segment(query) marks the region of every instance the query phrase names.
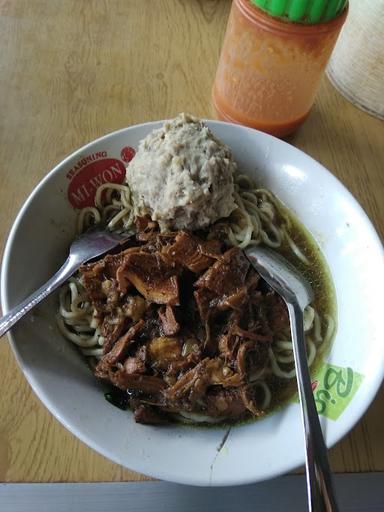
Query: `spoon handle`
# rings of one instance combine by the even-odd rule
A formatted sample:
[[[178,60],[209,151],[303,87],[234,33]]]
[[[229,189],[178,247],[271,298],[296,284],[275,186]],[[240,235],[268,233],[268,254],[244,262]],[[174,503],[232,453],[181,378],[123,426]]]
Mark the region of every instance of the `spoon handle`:
[[[66,281],[77,269],[80,263],[77,258],[69,256],[60,269],[42,286],[19,304],[10,310],[7,314],[0,318],[0,337],[2,336],[18,321],[35,306],[39,303]]]
[[[306,445],[306,475],[308,494],[309,512],[337,512],[338,508],[334,492],[330,468],[327,455],[327,449],[325,444],[313,395],[310,376],[308,367],[303,322],[303,311],[297,303],[287,303],[290,320],[298,387]]]

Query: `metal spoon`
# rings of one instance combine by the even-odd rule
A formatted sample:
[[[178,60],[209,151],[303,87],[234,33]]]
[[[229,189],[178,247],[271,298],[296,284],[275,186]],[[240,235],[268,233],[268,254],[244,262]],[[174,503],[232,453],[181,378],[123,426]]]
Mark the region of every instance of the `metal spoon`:
[[[297,270],[286,260],[278,254],[266,248],[257,246],[251,246],[245,249],[245,253],[252,265],[264,279],[286,302],[289,314],[296,372],[305,438],[306,450],[306,474],[309,512],[337,512],[338,508],[333,488],[331,472],[327,455],[327,448],[325,444],[313,396],[307,359],[303,320],[303,312],[305,308],[313,299],[313,292],[311,286]]]
[[[0,319],[0,337],[6,333],[10,328],[28,312],[66,281],[82,264],[111,250],[131,237],[132,233],[125,233],[121,235],[117,233],[113,233],[97,229],[91,229],[73,241],[70,247],[69,256],[59,270],[43,285],[18,305],[14,307],[11,311]]]

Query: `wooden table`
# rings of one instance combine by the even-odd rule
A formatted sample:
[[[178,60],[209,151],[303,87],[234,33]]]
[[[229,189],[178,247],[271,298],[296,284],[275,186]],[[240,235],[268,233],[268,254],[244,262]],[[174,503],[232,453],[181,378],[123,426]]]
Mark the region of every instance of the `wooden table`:
[[[211,117],[210,92],[231,1],[225,0],[0,0],[0,177],[0,235],[2,247],[17,212],[31,190],[57,162],[83,144],[111,131],[136,123],[170,117],[183,110],[204,117]],[[107,460],[85,446],[62,427],[35,397],[17,366],[8,344],[0,344],[0,482],[103,481],[137,480],[145,478]],[[332,170],[359,200],[383,237],[384,231],[384,124],[348,104],[324,78],[315,108],[305,125],[290,141]],[[340,472],[384,471],[384,438],[383,434],[384,396],[382,390],[365,416],[346,438],[330,451],[333,470]]]

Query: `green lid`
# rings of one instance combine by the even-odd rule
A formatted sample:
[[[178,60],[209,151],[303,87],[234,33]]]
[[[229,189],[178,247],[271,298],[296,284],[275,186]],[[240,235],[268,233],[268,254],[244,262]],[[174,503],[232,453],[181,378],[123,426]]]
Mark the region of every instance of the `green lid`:
[[[275,17],[279,17],[292,22],[297,22],[309,24],[315,24],[329,21],[334,18],[342,11],[348,0],[251,0],[253,4],[265,11],[270,15]]]

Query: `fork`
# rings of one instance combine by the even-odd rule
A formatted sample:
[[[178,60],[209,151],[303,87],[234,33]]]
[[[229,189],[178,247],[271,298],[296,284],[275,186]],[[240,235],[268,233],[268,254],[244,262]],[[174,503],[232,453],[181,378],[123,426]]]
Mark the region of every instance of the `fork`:
[[[313,395],[306,351],[303,320],[303,314],[305,307],[313,301],[313,292],[311,286],[306,280],[285,258],[268,248],[252,245],[245,249],[245,253],[252,265],[264,279],[284,300],[287,306],[290,320],[291,332],[297,380],[305,439],[306,476],[308,495],[308,511],[313,512],[335,512],[339,511],[333,487],[332,477],[327,455],[327,448],[325,444]]]
[[[72,276],[81,265],[104,254],[119,245],[123,243],[132,236],[133,232],[116,233],[118,232],[108,232],[97,228],[93,228],[76,238],[71,245],[67,259],[57,272],[43,285],[0,319],[0,337],[4,335],[7,331],[27,313],[65,282],[68,278]]]

